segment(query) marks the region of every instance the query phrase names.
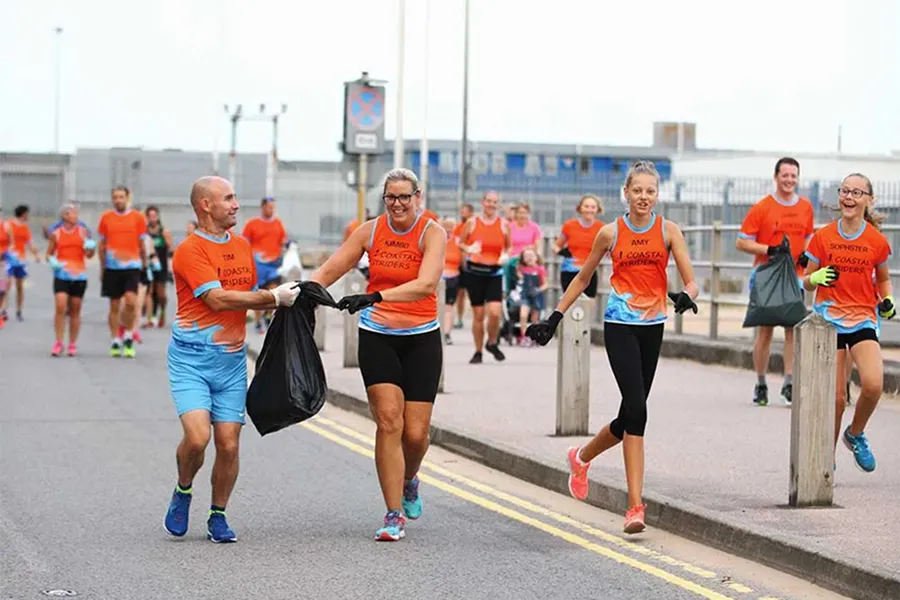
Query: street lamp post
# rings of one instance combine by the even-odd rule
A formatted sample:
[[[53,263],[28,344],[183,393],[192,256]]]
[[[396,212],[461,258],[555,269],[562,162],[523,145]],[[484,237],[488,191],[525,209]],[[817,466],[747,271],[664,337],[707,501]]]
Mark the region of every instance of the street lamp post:
[[[405,60],[405,36],[406,0],[399,0],[398,47],[398,63],[396,113],[396,133],[394,143],[394,168],[404,167],[403,111],[404,80]]]
[[[423,132],[419,150],[420,158],[420,176],[421,186],[424,191],[426,207],[428,204],[428,180],[429,158],[428,129],[429,80],[430,36],[430,0],[425,0],[425,32],[424,55],[424,72],[423,76],[424,94],[423,119]]]
[[[459,154],[458,210],[465,202],[467,175],[469,159],[468,154],[468,103],[469,63],[469,39],[470,17],[470,0],[465,0],[465,9],[464,44],[463,96],[462,135]]]

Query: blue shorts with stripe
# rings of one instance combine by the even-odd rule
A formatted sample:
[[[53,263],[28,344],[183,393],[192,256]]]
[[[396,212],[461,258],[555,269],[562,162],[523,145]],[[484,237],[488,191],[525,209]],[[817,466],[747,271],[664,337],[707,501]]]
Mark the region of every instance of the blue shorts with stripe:
[[[230,422],[245,423],[245,409],[248,381],[246,349],[236,352],[225,352],[218,348],[206,345],[185,343],[174,339],[169,342],[167,360],[170,390],[178,416],[193,410],[204,410],[210,413],[211,422]]]

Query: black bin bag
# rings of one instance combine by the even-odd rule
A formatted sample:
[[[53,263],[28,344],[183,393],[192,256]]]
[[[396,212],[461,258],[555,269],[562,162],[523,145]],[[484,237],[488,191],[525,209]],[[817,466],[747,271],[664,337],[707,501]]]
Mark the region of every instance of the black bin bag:
[[[322,361],[314,339],[315,321],[314,307],[321,305],[336,308],[336,303],[332,296],[318,283],[308,281],[300,283],[301,293],[292,307],[283,307],[276,310],[257,360],[255,372],[246,397],[246,411],[261,436],[278,431],[291,425],[305,421],[317,414],[324,404],[327,391],[327,381]]]
[[[788,254],[778,254],[756,269],[753,284],[750,290],[750,296],[743,327],[770,326],[792,327],[806,317],[808,313],[792,257]]]

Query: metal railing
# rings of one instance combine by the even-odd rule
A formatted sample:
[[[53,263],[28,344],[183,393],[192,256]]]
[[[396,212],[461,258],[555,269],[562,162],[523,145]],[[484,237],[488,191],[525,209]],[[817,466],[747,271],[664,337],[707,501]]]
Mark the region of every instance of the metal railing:
[[[746,307],[749,301],[748,296],[722,293],[723,271],[745,272],[748,278],[753,266],[752,261],[725,260],[724,254],[727,248],[723,243],[723,233],[738,233],[740,225],[715,222],[709,225],[684,226],[680,228],[688,242],[691,236],[711,234],[710,255],[708,260],[698,260],[692,256],[692,263],[701,292],[696,301],[709,304],[709,320],[708,339],[719,339],[719,307]],[[560,270],[561,258],[551,251],[556,235],[546,235],[543,240],[542,252],[550,281],[556,283],[548,289],[547,307],[555,306],[561,297]],[[607,256],[602,259],[597,271],[598,289],[594,314],[596,323],[602,323],[608,297],[610,293],[609,278],[611,271],[611,260]],[[670,291],[678,291],[682,286],[674,261],[670,258],[668,278]],[[682,335],[684,316],[676,314],[674,318],[674,332]],[[900,225],[884,225],[880,230],[886,234],[900,234]],[[889,270],[892,279],[900,277],[900,269],[893,268]],[[811,305],[813,294],[806,291],[806,304]],[[702,279],[697,273],[704,270],[709,274]],[[704,284],[708,284],[708,293],[703,293]],[[815,229],[819,229],[827,224],[816,224]],[[742,288],[745,281],[741,280]]]

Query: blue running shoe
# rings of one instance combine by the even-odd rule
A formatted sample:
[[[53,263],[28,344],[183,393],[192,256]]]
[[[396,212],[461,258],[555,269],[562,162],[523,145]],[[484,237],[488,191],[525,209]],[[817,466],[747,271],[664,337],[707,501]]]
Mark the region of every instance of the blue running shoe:
[[[192,497],[192,493],[185,493],[181,492],[176,488],[173,493],[165,519],[164,526],[166,531],[171,535],[178,537],[184,536],[188,532],[189,513]]]
[[[403,495],[402,506],[403,511],[406,517],[411,520],[416,520],[422,515],[422,501],[420,497],[418,489],[419,485],[419,479],[416,475],[413,479],[405,483]]]
[[[876,463],[875,458],[869,447],[868,441],[864,432],[857,435],[852,435],[848,426],[845,430],[842,437],[845,446],[853,452],[856,464],[861,470],[867,473],[873,472],[876,467]]]
[[[375,538],[376,541],[398,541],[405,537],[405,519],[399,511],[389,511],[384,518],[384,525],[376,531]]]
[[[237,542],[237,536],[229,526],[224,512],[211,511],[207,522],[208,528],[208,539],[215,543],[232,543]]]

